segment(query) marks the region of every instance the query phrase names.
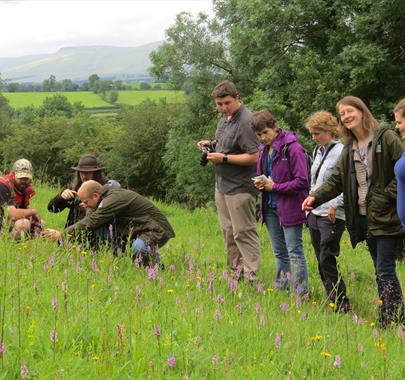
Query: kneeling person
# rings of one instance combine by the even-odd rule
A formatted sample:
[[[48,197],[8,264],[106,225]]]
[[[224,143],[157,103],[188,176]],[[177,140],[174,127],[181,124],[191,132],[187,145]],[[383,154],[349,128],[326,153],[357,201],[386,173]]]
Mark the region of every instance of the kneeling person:
[[[131,241],[135,257],[142,260],[143,265],[159,263],[158,248],[162,246],[171,238],[176,236],[169,222],[162,212],[148,200],[136,192],[125,189],[113,189],[107,185],[103,186],[94,180],[90,180],[83,183],[77,193],[84,207],[92,210],[83,219],[65,229],[63,234],[76,236],[84,232],[93,233],[103,240],[107,240],[108,235],[107,231],[112,232],[113,238],[120,249],[125,249],[126,244]],[[57,241],[61,238],[61,232],[49,229],[43,235]]]
[[[10,221],[11,233],[14,238],[18,240],[24,237],[33,237],[37,235],[42,228],[39,214],[37,210],[29,207],[30,199],[36,194],[31,184],[33,176],[33,170],[31,162],[25,159],[19,159],[14,163],[10,172],[4,176],[0,178],[0,224],[2,224],[4,216],[3,206],[7,204],[8,218]]]

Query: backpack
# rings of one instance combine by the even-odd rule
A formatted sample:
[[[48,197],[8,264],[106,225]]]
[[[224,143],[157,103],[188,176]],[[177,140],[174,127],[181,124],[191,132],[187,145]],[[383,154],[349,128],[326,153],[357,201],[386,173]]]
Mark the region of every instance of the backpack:
[[[316,147],[314,151],[312,156],[300,145],[303,150],[306,157],[307,171],[307,189],[309,193],[309,191],[311,187],[311,169],[313,161],[313,157],[315,157],[318,147]],[[282,146],[282,151],[289,164],[290,164],[289,145],[291,144],[286,144]]]

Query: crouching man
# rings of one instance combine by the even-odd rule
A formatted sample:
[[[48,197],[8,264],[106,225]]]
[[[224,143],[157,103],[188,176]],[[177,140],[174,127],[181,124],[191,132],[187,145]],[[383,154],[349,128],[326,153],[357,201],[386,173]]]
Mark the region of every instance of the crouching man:
[[[42,229],[40,216],[37,210],[29,207],[30,199],[36,194],[31,184],[33,176],[33,171],[32,164],[27,159],[19,159],[13,165],[11,171],[7,174],[0,178],[0,223],[3,228],[4,211],[3,206],[6,204],[11,234],[17,240],[24,238],[37,236]]]
[[[48,229],[43,232],[43,236],[55,240],[60,240],[63,235],[77,237],[83,233],[95,236],[102,240],[111,240],[116,248],[125,250],[126,245],[130,243],[134,258],[146,265],[153,265],[159,263],[159,248],[175,235],[170,223],[162,212],[148,200],[136,192],[125,189],[114,189],[107,185],[102,185],[92,179],[83,183],[77,193],[84,207],[90,210],[83,219],[65,229],[62,233],[56,230]]]

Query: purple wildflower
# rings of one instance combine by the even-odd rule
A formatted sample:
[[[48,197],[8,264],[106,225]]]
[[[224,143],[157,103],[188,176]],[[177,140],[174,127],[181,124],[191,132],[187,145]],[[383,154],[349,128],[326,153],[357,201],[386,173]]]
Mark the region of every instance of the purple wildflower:
[[[217,366],[219,361],[217,354],[216,356],[215,354],[212,358],[212,362],[213,366]]]
[[[226,280],[228,278],[228,274],[227,270],[224,270],[223,273],[223,278]]]
[[[98,271],[97,264],[95,259],[92,259],[91,264],[92,270],[93,272],[97,272]]]
[[[397,334],[402,344],[404,337],[404,330],[402,326],[399,326],[397,332]]]
[[[78,262],[77,260],[76,270],[77,274],[80,274],[81,268],[80,259]]]
[[[217,297],[217,301],[219,304],[223,304],[224,302],[224,297],[223,299],[222,295],[218,295]]]
[[[282,303],[279,305],[281,312],[285,313],[286,311],[287,313],[288,307],[289,307],[287,303]]]
[[[257,285],[257,290],[259,294],[263,294],[264,293],[264,289],[262,283],[259,282]]]
[[[219,322],[221,318],[221,313],[219,309],[216,309],[215,314],[216,320]]]
[[[378,329],[373,328],[372,332],[374,337],[377,338],[379,335],[378,331],[376,330]]]
[[[58,335],[56,330],[54,328],[50,333],[50,339],[53,344],[55,344],[57,341]]]
[[[341,369],[341,357],[338,355],[336,355],[335,358],[333,365],[334,367],[339,369],[340,367]]]
[[[173,264],[171,264],[169,268],[169,269],[171,273],[175,272],[175,265]]]
[[[175,302],[177,306],[178,306],[180,302],[180,298],[177,296],[176,295]]]
[[[157,338],[159,339],[161,335],[161,331],[160,327],[156,327],[154,330],[154,332]]]
[[[54,268],[55,260],[54,256],[50,256],[48,260],[48,263],[51,268]]]
[[[228,280],[230,289],[231,291],[231,293],[235,294],[237,290],[237,280],[231,277]]]
[[[240,303],[239,302],[236,306],[239,316],[240,315],[242,314],[242,307]]]
[[[23,380],[27,379],[28,373],[28,368],[26,364],[24,362],[22,365],[21,363],[20,369],[21,377]]]
[[[260,315],[259,320],[259,322],[260,326],[264,326],[266,322],[265,316],[264,315]]]
[[[261,308],[260,304],[256,304],[255,307],[256,313],[259,314],[259,313],[261,309]]]
[[[275,337],[274,343],[276,348],[276,349],[280,349],[280,348],[282,344],[282,334],[277,333]]]
[[[194,265],[191,259],[190,259],[188,263],[189,270],[190,272],[193,271]]]
[[[168,360],[168,365],[171,369],[172,368],[175,366],[176,362],[176,358],[173,356],[171,357],[169,357]]]
[[[156,279],[157,275],[156,271],[154,267],[148,267],[147,269],[148,279],[152,281]]]
[[[53,298],[52,296],[51,305],[54,311],[56,311],[58,307],[57,297],[56,299],[55,295]]]
[[[4,356],[5,350],[4,342],[0,340],[0,358],[2,358]]]

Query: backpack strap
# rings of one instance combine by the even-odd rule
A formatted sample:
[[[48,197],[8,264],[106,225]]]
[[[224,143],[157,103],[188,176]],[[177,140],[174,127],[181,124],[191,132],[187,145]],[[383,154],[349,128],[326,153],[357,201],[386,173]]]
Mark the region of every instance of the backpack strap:
[[[320,172],[320,170],[326,158],[329,153],[334,147],[338,143],[332,143],[325,152],[319,165],[315,174],[314,179],[314,183],[316,183],[318,177]],[[316,149],[319,147],[317,147],[314,152],[314,159],[317,152]]]

